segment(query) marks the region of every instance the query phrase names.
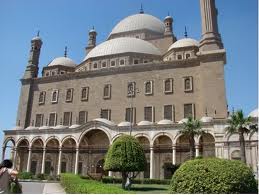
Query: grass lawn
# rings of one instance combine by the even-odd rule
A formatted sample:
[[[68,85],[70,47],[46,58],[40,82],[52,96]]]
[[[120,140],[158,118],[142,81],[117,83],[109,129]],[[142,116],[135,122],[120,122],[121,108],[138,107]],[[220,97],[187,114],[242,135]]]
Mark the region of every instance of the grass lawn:
[[[155,184],[133,184],[130,191],[127,192],[130,194],[168,194],[169,192],[169,185]],[[112,184],[119,187],[121,187],[121,184]]]

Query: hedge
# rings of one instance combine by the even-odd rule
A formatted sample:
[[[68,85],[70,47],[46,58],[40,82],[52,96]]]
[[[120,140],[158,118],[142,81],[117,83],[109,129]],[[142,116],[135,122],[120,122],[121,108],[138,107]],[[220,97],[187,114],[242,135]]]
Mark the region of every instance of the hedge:
[[[149,179],[145,178],[147,179],[133,179],[133,184],[161,184],[168,185],[170,184],[170,180],[168,179],[161,180],[159,179]],[[110,177],[103,177],[102,180],[103,183],[114,183],[118,184],[122,183],[122,178]]]
[[[176,194],[185,193],[191,194],[206,193],[222,194],[237,193],[245,193],[247,194],[258,193],[256,182],[252,170],[240,161],[234,160],[228,160],[213,158],[206,159],[197,159],[188,161],[183,164],[175,173],[172,178],[170,189],[170,193],[178,193]]]
[[[80,178],[80,176],[72,174],[66,173],[62,174],[61,175],[61,179],[60,177],[61,184],[64,188],[66,192],[67,193],[72,194],[76,193],[77,194],[122,194],[126,193],[125,191],[120,188],[119,187],[107,184],[103,184],[103,183],[97,181],[84,179]]]
[[[18,178],[21,179],[32,179],[33,178],[33,174],[30,172],[21,172],[18,174]]]

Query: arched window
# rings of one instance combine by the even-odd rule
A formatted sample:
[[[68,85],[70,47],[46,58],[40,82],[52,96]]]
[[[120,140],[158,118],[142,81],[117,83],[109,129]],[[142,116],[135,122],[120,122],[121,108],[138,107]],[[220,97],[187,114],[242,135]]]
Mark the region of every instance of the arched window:
[[[53,90],[52,95],[51,102],[53,103],[57,103],[58,101],[58,90]]]

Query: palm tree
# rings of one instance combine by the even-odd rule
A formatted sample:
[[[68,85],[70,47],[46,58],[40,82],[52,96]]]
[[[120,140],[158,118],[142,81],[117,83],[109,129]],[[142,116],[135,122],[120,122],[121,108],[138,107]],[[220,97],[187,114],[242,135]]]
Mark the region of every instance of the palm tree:
[[[229,134],[237,133],[239,134],[240,150],[241,161],[245,163],[246,163],[245,146],[244,132],[245,133],[251,133],[257,131],[258,131],[258,127],[256,124],[252,124],[252,119],[249,115],[247,118],[245,118],[242,110],[238,110],[238,111],[233,113],[227,121],[229,125],[226,129],[226,132]]]
[[[187,136],[189,138],[190,150],[190,158],[193,159],[194,157],[195,146],[195,142],[194,137],[198,135],[200,135],[204,132],[201,128],[201,124],[199,120],[195,119],[191,118],[193,117],[188,117],[187,122],[183,122],[183,127],[180,131],[181,134]]]

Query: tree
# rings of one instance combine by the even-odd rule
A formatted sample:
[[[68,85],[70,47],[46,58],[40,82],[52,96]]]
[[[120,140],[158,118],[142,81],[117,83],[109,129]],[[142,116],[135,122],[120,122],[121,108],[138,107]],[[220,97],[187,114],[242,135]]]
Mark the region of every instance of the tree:
[[[104,170],[117,172],[121,172],[122,176],[122,188],[125,189],[129,189],[131,185],[132,179],[135,178],[140,171],[144,171],[146,166],[146,160],[144,151],[140,143],[133,136],[127,135],[122,135],[121,137],[117,138],[113,144],[110,147],[106,155],[104,166]]]
[[[188,137],[190,146],[190,158],[193,159],[194,157],[195,146],[195,142],[194,138],[196,135],[200,135],[204,132],[201,128],[201,124],[199,120],[195,119],[191,118],[193,117],[188,117],[187,122],[185,122],[183,123],[183,127],[180,131],[179,133]]]
[[[244,115],[242,110],[238,110],[238,111],[233,113],[227,121],[229,125],[226,129],[226,132],[229,134],[238,133],[239,137],[240,147],[240,153],[241,161],[245,163],[246,163],[245,146],[244,132],[245,133],[251,133],[259,130],[257,124],[253,124],[252,122],[252,118],[249,116],[246,118]]]

